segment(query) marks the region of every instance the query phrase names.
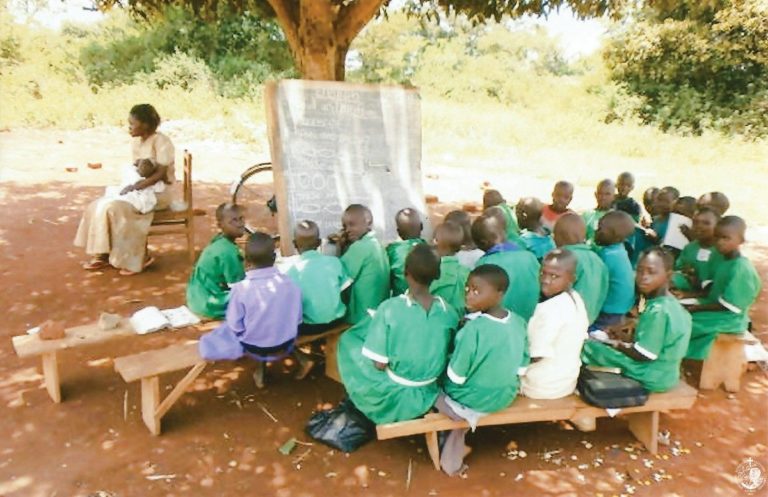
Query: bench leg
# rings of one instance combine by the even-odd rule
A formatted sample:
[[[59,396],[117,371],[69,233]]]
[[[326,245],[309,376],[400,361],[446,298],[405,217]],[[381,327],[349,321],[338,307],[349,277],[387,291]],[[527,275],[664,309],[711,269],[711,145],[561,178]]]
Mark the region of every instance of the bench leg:
[[[160,401],[159,379],[156,375],[152,377],[142,378],[141,382],[142,419],[152,435],[160,435],[160,418],[155,415]]]
[[[194,215],[187,220],[187,231],[186,235],[188,246],[188,250],[189,262],[194,265],[195,261],[194,233],[194,222],[193,224]]]
[[[428,453],[431,459],[436,470],[440,471],[440,458],[437,431],[429,432],[425,434]]]
[[[592,432],[596,430],[596,418],[592,417],[586,417],[584,418],[571,419],[570,421],[579,431],[586,432]]]
[[[57,352],[50,352],[42,354],[42,367],[45,386],[52,400],[56,403],[60,403],[61,401],[60,381],[57,358]]]
[[[338,371],[337,354],[338,342],[340,338],[339,334],[334,335],[326,338],[325,347],[325,372],[326,376],[340,383],[342,382]]]
[[[737,341],[720,341],[716,340],[708,357],[703,363],[699,387],[701,389],[717,389],[721,383],[724,383],[725,389],[730,392],[738,392],[740,388],[740,380],[746,361],[743,342]]]
[[[634,435],[647,449],[652,454],[656,454],[658,450],[659,414],[658,410],[651,412],[635,413],[627,415],[630,430]]]

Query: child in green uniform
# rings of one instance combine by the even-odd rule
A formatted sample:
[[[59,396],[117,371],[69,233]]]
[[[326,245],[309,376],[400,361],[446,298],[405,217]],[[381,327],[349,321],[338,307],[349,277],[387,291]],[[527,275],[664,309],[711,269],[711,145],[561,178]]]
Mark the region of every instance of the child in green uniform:
[[[624,322],[626,314],[631,310],[635,303],[635,276],[623,241],[634,231],[634,222],[630,215],[621,211],[613,211],[608,213],[600,219],[595,237],[596,244],[600,247],[599,256],[608,270],[609,280],[608,291],[599,315],[591,328],[601,330],[606,327],[619,325]]]
[[[616,367],[621,368],[622,374],[639,382],[650,392],[664,392],[677,385],[680,379],[680,365],[688,345],[691,333],[691,316],[669,292],[668,287],[672,271],[673,262],[671,254],[659,247],[653,247],[642,253],[637,267],[636,282],[638,289],[646,299],[645,308],[638,318],[632,343],[620,341],[614,346],[591,339],[585,342],[582,352],[582,361],[586,364],[605,367]],[[621,338],[610,333],[611,338]]]
[[[719,221],[715,231],[716,247],[724,259],[718,264],[713,282],[706,297],[699,299],[697,303],[686,308],[693,314],[693,330],[686,358],[702,360],[707,358],[712,345],[718,333],[741,333],[747,330],[750,321],[749,312],[761,289],[761,281],[752,263],[740,254],[740,247],[744,242],[746,223],[738,216],[726,216]]]
[[[532,197],[526,197],[521,199],[516,206],[516,211],[517,221],[522,230],[520,236],[523,246],[534,254],[540,263],[545,254],[556,247],[550,235],[544,228],[541,221],[543,204],[539,199]]]
[[[386,254],[371,230],[372,216],[368,208],[359,204],[351,204],[345,211],[342,217],[343,232],[339,247],[342,251],[341,260],[346,275],[352,278],[353,282],[348,295],[348,305],[345,320],[351,324],[356,324],[367,315],[369,310],[375,310],[379,304],[389,297],[390,289],[390,269]]]
[[[336,257],[321,254],[317,250],[321,243],[318,225],[312,221],[306,220],[298,223],[294,231],[294,245],[299,253],[299,259],[286,270],[286,275],[299,286],[302,296],[302,322],[298,328],[298,335],[314,335],[322,333],[342,323],[347,309],[341,299],[341,292],[351,284],[352,280],[346,276],[340,260]],[[300,350],[295,348],[295,354],[300,365],[296,379],[304,379],[315,364],[311,357]]]
[[[499,208],[505,220],[506,239],[519,244],[520,229],[517,223],[516,217],[511,208],[499,191],[491,189],[484,191],[483,200],[483,210],[485,211],[493,207]]]
[[[202,252],[192,272],[186,291],[187,307],[194,313],[202,317],[213,319],[223,319],[226,311],[231,285],[244,279],[245,275],[243,257],[234,241],[245,233],[245,226],[242,212],[239,207],[228,203],[223,203],[216,208],[216,220],[220,231]]]
[[[387,255],[390,267],[390,284],[393,296],[401,295],[408,289],[404,274],[405,259],[412,248],[416,245],[422,243],[426,243],[421,237],[423,226],[419,213],[415,210],[410,208],[406,208],[401,210],[396,214],[395,218],[398,235],[400,236],[401,240],[390,243],[386,248]]]
[[[557,221],[553,235],[554,240],[557,247],[566,249],[573,253],[577,259],[576,278],[573,288],[580,294],[586,308],[590,325],[594,322],[598,316],[607,296],[609,285],[609,278],[608,269],[598,255],[586,244],[584,239],[586,231],[585,223],[581,216],[569,213],[564,215]]]
[[[485,251],[485,255],[478,260],[478,265],[485,264],[494,264],[500,266],[508,275],[510,283],[504,297],[504,307],[516,313],[526,321],[531,317],[538,301],[539,293],[539,280],[538,276],[540,265],[532,253],[507,240],[502,221],[493,215],[484,214],[475,220],[472,226],[472,235],[477,247]]]
[[[593,241],[595,231],[597,230],[599,219],[612,209],[616,194],[616,187],[614,183],[611,179],[604,179],[598,183],[595,192],[595,197],[597,205],[595,209],[584,212],[582,216],[584,220],[586,228],[586,240]]]
[[[672,287],[689,297],[694,295],[701,296],[702,290],[711,284],[717,267],[723,259],[719,251],[714,247],[715,239],[715,228],[720,217],[716,211],[709,207],[701,207],[694,216],[691,233],[693,240],[685,246],[676,260],[675,265],[675,272],[672,279]]]
[[[379,306],[372,318],[367,318],[343,334],[338,346],[338,365],[342,382],[352,403],[370,419],[377,424],[413,419],[424,414],[435,404],[439,391],[437,379],[445,370],[450,342],[458,324],[458,314],[440,298],[429,294],[429,284],[440,276],[440,259],[436,252],[425,244],[414,246],[406,259],[405,272],[409,287],[408,293],[388,299]]]
[[[436,406],[438,411],[454,419],[466,419],[474,430],[481,416],[506,408],[515,399],[519,387],[518,370],[523,367],[526,354],[526,334],[525,321],[502,306],[502,300],[510,282],[504,270],[496,265],[485,264],[477,267],[470,273],[466,293],[467,308],[471,313],[466,324],[457,333],[454,348],[443,383],[443,394],[437,399]],[[454,475],[464,468],[463,459],[468,450],[464,442],[467,429],[451,430],[441,448],[440,461],[442,469],[449,475]]]
[[[460,316],[464,316],[465,304],[465,287],[470,270],[461,264],[456,255],[463,245],[464,231],[462,227],[450,221],[446,221],[435,229],[435,239],[437,251],[441,257],[440,268],[440,277],[431,283],[430,292],[434,295],[440,297],[455,309]]]

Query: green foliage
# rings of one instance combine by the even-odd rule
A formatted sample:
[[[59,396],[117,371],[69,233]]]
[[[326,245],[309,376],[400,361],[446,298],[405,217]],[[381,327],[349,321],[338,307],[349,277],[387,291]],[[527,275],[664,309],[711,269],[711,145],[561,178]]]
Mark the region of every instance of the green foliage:
[[[658,124],[663,130],[674,129],[697,134],[708,128],[751,136],[768,135],[768,4],[760,0],[738,0],[730,3],[712,16],[712,21],[664,19],[661,23],[654,20],[642,21],[615,35],[605,54],[613,79],[623,85],[627,93],[642,98],[635,110],[644,122]]]
[[[229,96],[243,96],[249,94],[251,84],[259,84],[274,74],[293,74],[292,59],[279,29],[276,25],[253,14],[223,15],[213,22],[205,22],[184,9],[168,8],[160,20],[149,23],[132,22],[108,28],[110,36],[91,41],[81,50],[80,61],[92,85],[101,86],[107,83],[132,83],[143,73],[153,73],[159,69],[158,64],[165,60],[163,72],[168,73],[168,56],[175,59],[173,65],[188,67],[181,72],[189,76],[201,70],[189,68],[190,60],[198,60],[209,68],[212,75]],[[158,84],[169,84],[162,82],[163,75],[158,75]]]

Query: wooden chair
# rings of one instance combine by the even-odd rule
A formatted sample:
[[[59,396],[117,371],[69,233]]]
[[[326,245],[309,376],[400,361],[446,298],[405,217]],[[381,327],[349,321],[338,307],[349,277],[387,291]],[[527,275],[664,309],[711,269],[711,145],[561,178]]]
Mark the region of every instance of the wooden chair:
[[[184,172],[183,185],[183,199],[186,204],[185,210],[180,211],[166,210],[155,212],[149,235],[185,234],[187,239],[189,258],[190,263],[194,263],[195,259],[194,236],[194,216],[192,186],[192,155],[185,149],[183,159],[183,168]]]

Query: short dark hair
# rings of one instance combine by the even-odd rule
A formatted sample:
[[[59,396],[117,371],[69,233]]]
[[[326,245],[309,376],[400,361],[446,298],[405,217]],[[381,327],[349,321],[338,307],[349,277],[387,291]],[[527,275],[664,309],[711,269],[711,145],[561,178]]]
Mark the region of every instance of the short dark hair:
[[[542,264],[546,262],[553,261],[556,263],[562,264],[574,274],[575,274],[578,263],[576,256],[569,250],[562,248],[557,248],[550,251],[543,257]]]
[[[413,247],[406,258],[405,265],[405,272],[420,284],[427,285],[440,277],[440,258],[436,251],[428,245],[423,243],[419,243]]]
[[[215,211],[215,217],[217,221],[221,221],[223,216],[224,212],[232,210],[237,211],[241,211],[241,206],[229,202],[225,202],[218,205]]]
[[[246,243],[245,250],[245,257],[246,261],[258,267],[267,267],[274,265],[275,255],[274,251],[275,247],[273,238],[269,234],[262,232],[255,232],[249,236]]]
[[[150,104],[137,104],[132,107],[130,111],[131,116],[148,126],[153,133],[160,126],[161,119],[155,108]]]
[[[473,269],[470,273],[468,277],[477,277],[482,279],[501,292],[506,292],[509,286],[509,278],[505,270],[499,266],[494,264],[481,264]]]
[[[439,234],[444,233],[445,237],[440,237],[445,239],[448,245],[452,251],[456,252],[460,251],[464,242],[465,234],[464,228],[460,225],[451,221],[446,221],[435,228],[435,239]]]
[[[345,209],[344,214],[362,214],[367,223],[371,223],[373,219],[372,213],[368,207],[364,205],[360,204],[351,204]]]
[[[667,249],[661,246],[652,246],[642,251],[638,259],[638,261],[652,254],[659,256],[662,260],[664,265],[665,270],[672,271],[674,267],[674,257],[672,253]]]
[[[737,228],[743,235],[745,233],[747,226],[745,221],[741,217],[732,215],[722,217],[718,222],[717,225],[718,226]]]

